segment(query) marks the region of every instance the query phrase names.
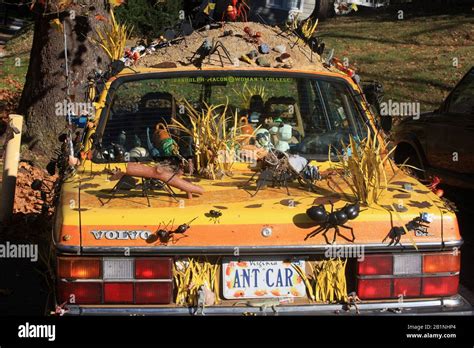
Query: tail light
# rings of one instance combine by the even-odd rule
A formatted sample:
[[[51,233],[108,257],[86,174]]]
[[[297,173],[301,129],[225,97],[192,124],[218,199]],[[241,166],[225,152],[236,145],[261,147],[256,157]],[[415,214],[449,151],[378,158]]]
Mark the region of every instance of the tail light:
[[[101,277],[101,263],[100,259],[96,258],[62,258],[58,264],[58,274],[60,278],[75,279],[97,279]]]
[[[456,272],[460,272],[460,259],[459,255],[449,254],[443,253],[445,254],[427,254],[423,256],[423,273],[435,273]]]
[[[452,296],[458,292],[460,261],[460,253],[444,252],[439,253],[396,254],[370,255],[358,263],[358,294],[361,299],[376,299],[406,297]]]
[[[366,255],[364,262],[358,262],[358,273],[361,275],[385,275],[392,274],[393,260],[391,256],[381,255]]]
[[[166,304],[171,302],[172,292],[172,283],[166,282],[139,282],[135,284],[135,303],[140,304],[156,303],[159,304]]]
[[[416,297],[420,296],[421,292],[421,278],[394,278],[393,283],[394,295],[398,296],[401,295],[405,297]]]
[[[164,304],[171,303],[173,290],[172,271],[172,258],[87,258],[59,257],[57,266],[58,270],[58,299],[60,303],[67,302],[73,304],[157,304]]]
[[[134,283],[125,283],[104,283],[104,303],[134,303]]]
[[[391,296],[391,279],[360,279],[359,282],[358,296],[362,299],[375,299],[386,298]]]
[[[459,276],[447,276],[445,277],[430,277],[424,278],[423,285],[423,289],[422,291],[425,296],[434,296],[453,295],[457,293],[459,281]]]
[[[150,259],[135,259],[135,277],[138,279],[170,279],[172,276],[171,258],[157,259]]]
[[[58,299],[60,304],[65,302],[73,304],[87,304],[100,303],[102,298],[102,284],[95,282],[64,282],[60,281],[58,285]]]

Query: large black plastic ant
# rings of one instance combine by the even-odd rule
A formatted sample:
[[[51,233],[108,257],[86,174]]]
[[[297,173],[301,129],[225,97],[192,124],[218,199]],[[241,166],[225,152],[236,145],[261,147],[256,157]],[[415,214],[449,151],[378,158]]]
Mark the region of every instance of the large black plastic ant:
[[[163,228],[161,228],[161,223],[156,232],[156,236],[159,238],[160,242],[166,244],[171,240],[174,242],[178,241],[173,239],[175,234],[179,234],[184,235],[191,226],[190,225],[193,221],[197,219],[197,217],[186,223],[182,224],[177,227],[177,228],[173,230],[174,219],[171,226],[172,226],[170,230],[167,229],[169,225],[169,223]]]
[[[344,225],[345,223],[358,217],[360,210],[360,206],[358,202],[353,204],[347,204],[341,209],[334,211],[334,206],[332,202],[328,202],[331,204],[331,211],[329,214],[323,205],[314,206],[306,210],[306,214],[315,222],[320,226],[315,230],[308,234],[305,239],[311,238],[322,232],[325,239],[328,244],[332,244],[336,241],[337,235],[348,241],[354,242],[355,238],[352,227]],[[351,230],[352,239],[348,238],[340,233],[339,227]],[[330,243],[326,235],[327,231],[332,228],[335,229],[332,243]]]

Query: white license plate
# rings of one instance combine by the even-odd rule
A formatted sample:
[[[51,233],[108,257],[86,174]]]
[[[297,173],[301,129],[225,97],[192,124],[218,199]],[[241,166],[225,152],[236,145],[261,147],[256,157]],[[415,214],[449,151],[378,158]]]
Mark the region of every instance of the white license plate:
[[[223,274],[223,296],[227,299],[258,298],[299,297],[305,296],[306,289],[304,283],[292,265],[298,265],[304,271],[304,260],[292,260],[258,257],[248,257],[240,260],[230,259],[224,259],[222,268]]]

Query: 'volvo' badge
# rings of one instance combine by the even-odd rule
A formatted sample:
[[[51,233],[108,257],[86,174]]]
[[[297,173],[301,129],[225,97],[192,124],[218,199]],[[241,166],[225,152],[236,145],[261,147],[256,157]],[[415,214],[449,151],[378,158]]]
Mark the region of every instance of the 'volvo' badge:
[[[140,239],[147,240],[152,233],[151,231],[145,230],[92,230],[91,232],[97,241],[102,239],[113,240],[135,240]]]

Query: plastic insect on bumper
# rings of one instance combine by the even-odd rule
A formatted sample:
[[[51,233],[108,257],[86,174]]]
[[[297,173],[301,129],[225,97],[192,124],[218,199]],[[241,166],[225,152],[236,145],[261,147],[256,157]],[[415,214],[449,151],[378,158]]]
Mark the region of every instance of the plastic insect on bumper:
[[[417,217],[408,222],[404,227],[400,226],[393,226],[387,235],[382,242],[383,244],[388,237],[391,240],[388,246],[395,245],[402,245],[400,241],[402,236],[404,235],[409,231],[414,231],[415,236],[429,236],[428,228],[433,219],[432,215],[424,212]]]
[[[210,210],[209,212],[205,214],[209,219],[215,223],[219,223],[219,219],[222,215],[222,212],[219,210]]]
[[[332,202],[330,202],[331,206],[331,211],[329,214],[323,205],[314,206],[308,209],[306,213],[310,218],[320,226],[315,230],[308,234],[305,239],[306,240],[315,236],[320,233],[322,233],[327,243],[330,244],[326,234],[331,228],[334,228],[334,233],[331,245],[336,241],[337,235],[348,241],[354,242],[355,236],[352,227],[344,225],[350,220],[357,218],[360,212],[360,208],[359,203],[347,204],[341,209],[334,211],[334,207]],[[340,227],[351,230],[351,238],[344,236],[340,231]]]
[[[150,236],[149,240],[146,241],[150,243],[157,239],[159,239],[162,244],[167,244],[171,241],[174,245],[180,238],[175,240],[175,235],[179,234],[185,237],[184,235],[191,226],[190,225],[193,221],[197,219],[197,217],[187,223],[181,224],[175,229],[173,229],[173,221],[171,224],[171,229],[168,229],[169,223],[163,228],[161,228],[161,223],[154,235]]]
[[[406,233],[403,227],[397,226],[393,226],[390,230],[386,237],[385,237],[382,242],[383,244],[388,237],[390,240],[390,244],[389,242],[388,246],[394,245],[394,246],[398,245],[402,245],[400,241],[402,236],[406,234]]]

